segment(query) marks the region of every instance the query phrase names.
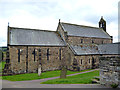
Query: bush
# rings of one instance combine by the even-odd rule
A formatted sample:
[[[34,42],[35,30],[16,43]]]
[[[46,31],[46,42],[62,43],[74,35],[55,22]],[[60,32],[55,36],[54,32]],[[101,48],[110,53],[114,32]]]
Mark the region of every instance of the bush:
[[[114,83],[112,84],[111,85],[112,88],[117,88],[118,86],[118,84]]]

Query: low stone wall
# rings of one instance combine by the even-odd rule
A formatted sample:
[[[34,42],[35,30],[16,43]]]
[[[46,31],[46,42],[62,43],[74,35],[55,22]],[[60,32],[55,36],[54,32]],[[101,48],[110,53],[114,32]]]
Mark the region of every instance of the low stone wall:
[[[119,88],[120,86],[120,56],[108,56],[110,57],[101,56],[100,59],[100,84],[103,84],[107,86],[111,86],[109,85],[116,83],[114,84],[119,84]]]

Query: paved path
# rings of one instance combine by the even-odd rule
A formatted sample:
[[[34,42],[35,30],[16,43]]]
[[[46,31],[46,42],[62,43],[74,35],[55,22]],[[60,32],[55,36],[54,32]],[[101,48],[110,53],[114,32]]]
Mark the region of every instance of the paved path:
[[[49,80],[60,78],[59,75],[58,77],[54,77],[42,79],[34,80],[22,81],[15,81],[16,83],[19,82],[43,82]],[[98,70],[100,69],[95,69],[93,70],[88,71],[77,73],[68,75],[66,76],[71,76],[80,74],[90,72],[97,70]]]
[[[36,80],[26,81],[17,81],[13,82],[13,81],[2,80],[2,87],[5,88],[106,88],[106,87],[99,84],[40,84],[40,83],[45,81],[55,79],[60,77],[51,77],[53,78],[48,78]],[[80,74],[90,72],[97,70],[98,69],[94,69],[94,70],[87,71],[79,73],[67,75],[67,76],[71,76]],[[0,83],[1,85],[1,81]]]

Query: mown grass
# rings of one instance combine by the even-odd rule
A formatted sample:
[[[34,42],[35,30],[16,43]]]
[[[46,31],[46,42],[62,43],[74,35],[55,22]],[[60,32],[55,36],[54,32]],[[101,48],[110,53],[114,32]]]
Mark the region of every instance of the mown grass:
[[[62,71],[59,70],[55,70],[57,71],[49,71],[41,73],[41,74],[39,77],[37,73],[31,73],[23,74],[8,76],[3,76],[2,78],[3,80],[16,81],[20,81],[31,80],[35,80],[40,79],[53,77],[60,76],[60,72]],[[71,71],[68,70],[67,73],[67,75],[76,73],[92,70],[90,69],[86,70],[80,71],[75,72]]]
[[[0,75],[2,75],[2,71],[4,68],[6,62],[1,61],[0,64]],[[2,79],[2,76],[0,76],[0,79]]]
[[[0,73],[2,72],[2,68],[3,70],[6,62],[1,61],[0,64]]]
[[[59,79],[61,78],[57,79],[49,80],[45,82],[40,83],[43,84],[92,84],[92,80],[90,80],[94,78],[94,76],[99,76],[99,70],[96,70],[96,71],[85,73],[77,75],[71,76],[69,76],[65,79]]]

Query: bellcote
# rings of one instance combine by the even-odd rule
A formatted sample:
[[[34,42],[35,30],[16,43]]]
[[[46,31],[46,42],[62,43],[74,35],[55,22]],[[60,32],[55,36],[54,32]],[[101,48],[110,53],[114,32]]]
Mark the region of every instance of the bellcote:
[[[103,18],[103,16],[102,16],[99,22],[99,28],[103,28],[103,29],[106,33],[106,22]]]

